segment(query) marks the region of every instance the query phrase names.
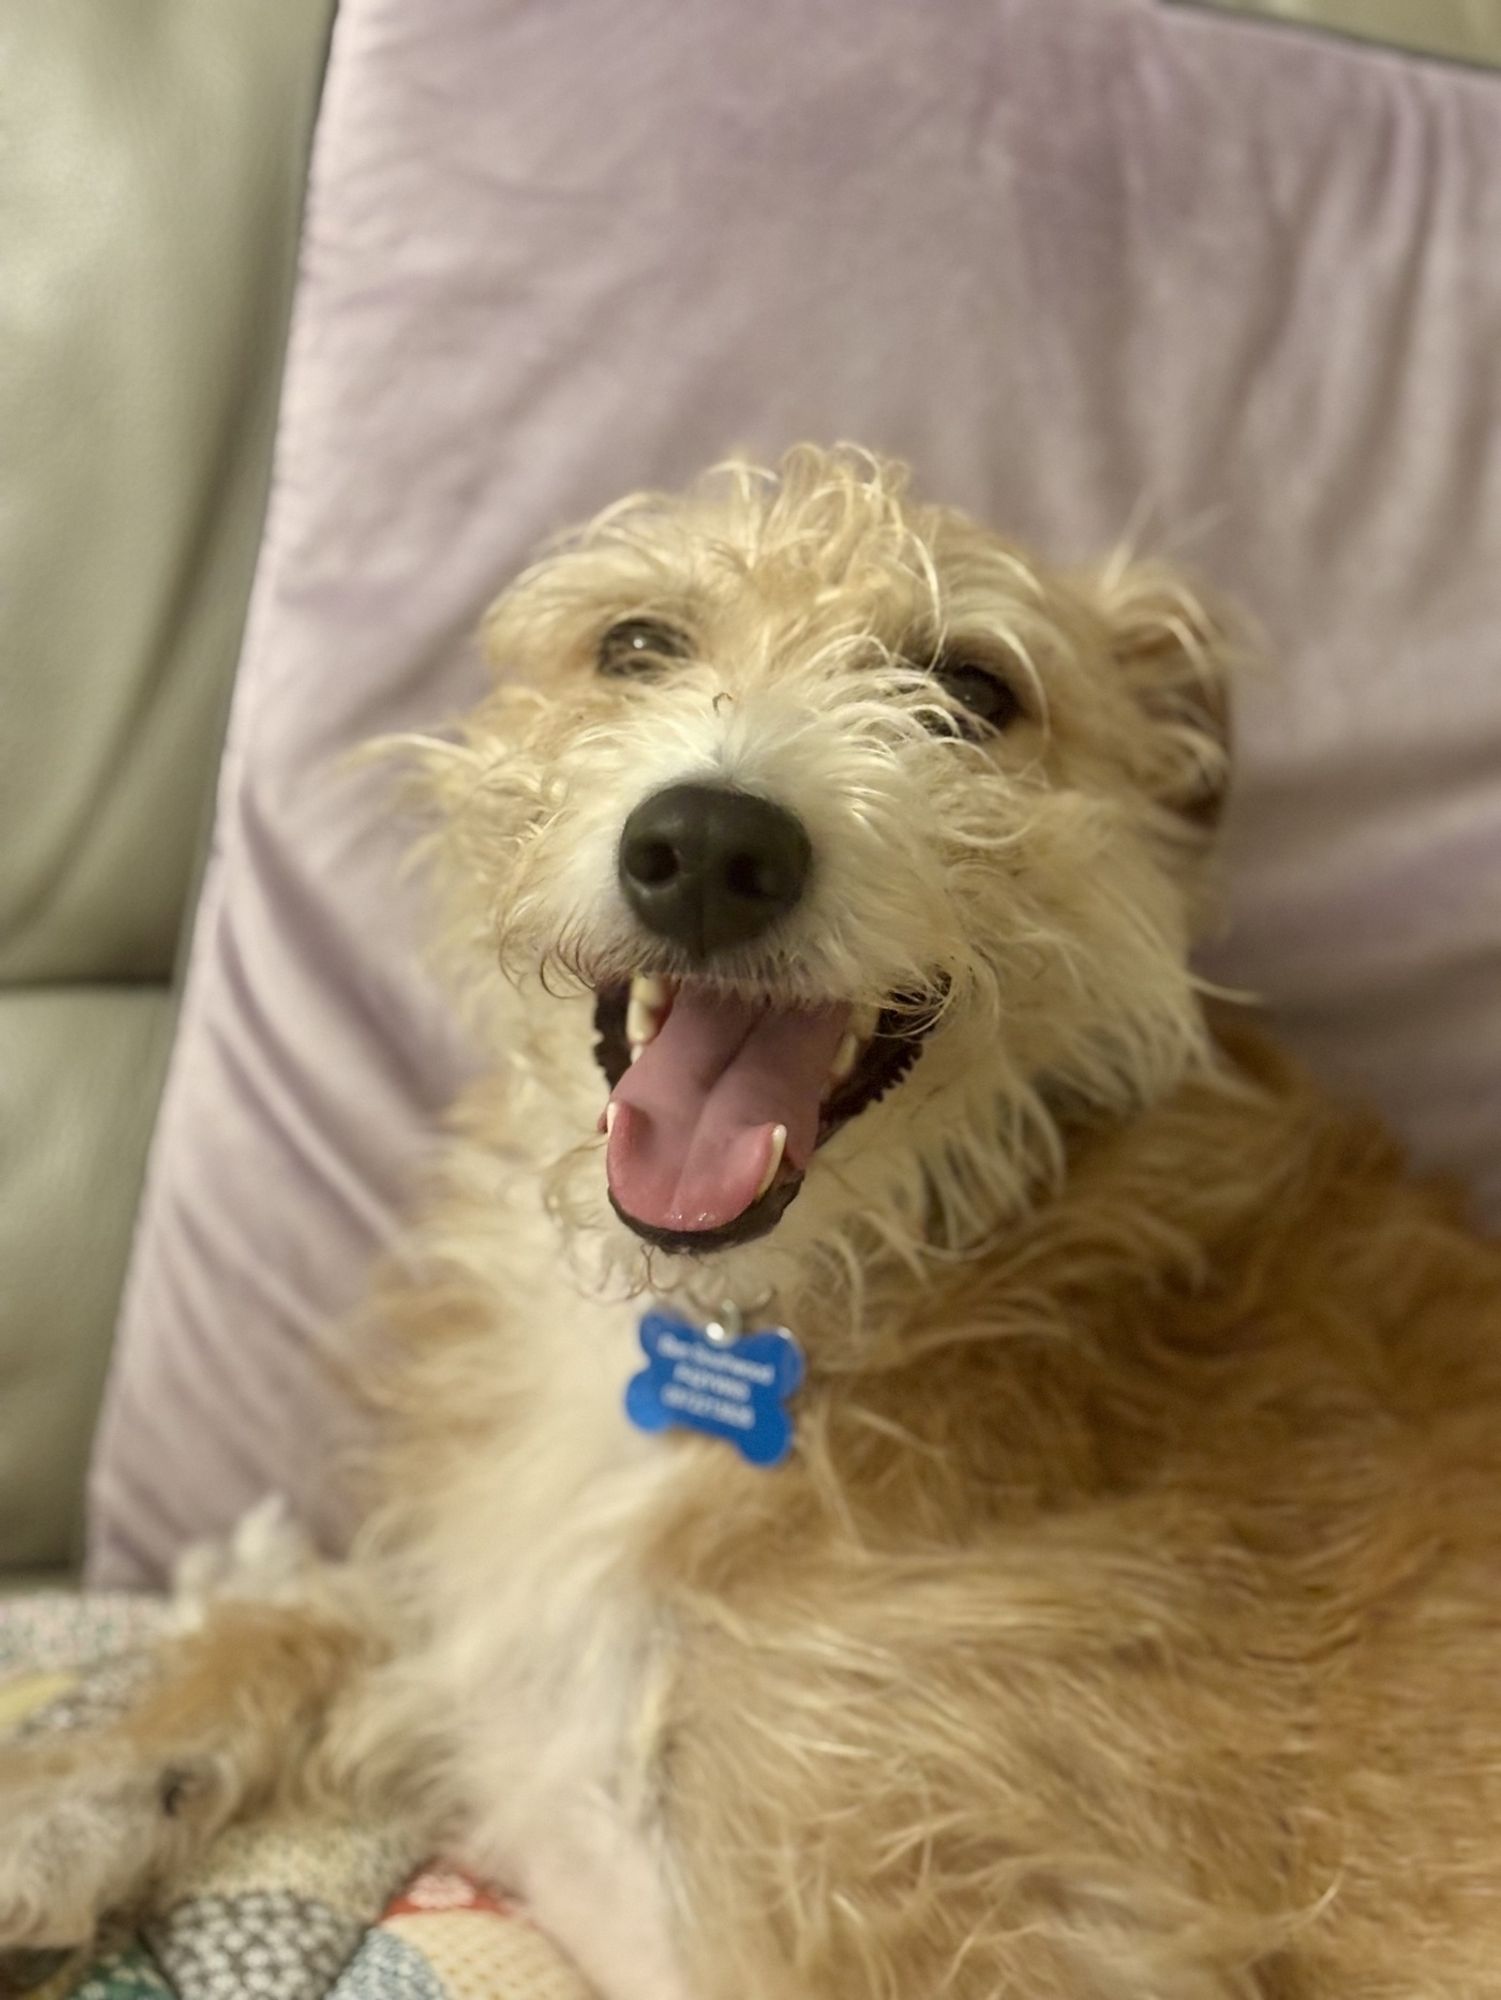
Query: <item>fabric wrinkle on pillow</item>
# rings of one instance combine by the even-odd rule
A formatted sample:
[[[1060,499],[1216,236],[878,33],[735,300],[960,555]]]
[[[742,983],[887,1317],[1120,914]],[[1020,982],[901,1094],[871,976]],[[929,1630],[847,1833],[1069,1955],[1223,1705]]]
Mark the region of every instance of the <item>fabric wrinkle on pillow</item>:
[[[487,601],[541,539],[636,485],[676,484],[734,444],[772,454],[797,437],[851,438],[912,459],[922,486],[1065,558],[1104,553],[1130,526],[1252,608],[1280,666],[1244,693],[1229,840],[1234,925],[1207,968],[1266,994],[1292,1041],[1331,1079],[1384,1105],[1425,1162],[1463,1173],[1492,1225],[1501,1224],[1501,583],[1501,455],[1489,448],[1501,382],[1501,79],[1144,0],[975,0],[614,6],[610,0],[498,9],[484,0],[343,0],[319,128],[271,506],[219,795],[216,835],[92,1479],[93,1577],[114,1584],[159,1579],[180,1545],[225,1527],[271,1489],[337,1541],[330,1464],[349,1428],[337,1333],[400,1214],[465,1060],[462,1038],[420,961],[420,896],[398,873],[409,831],[377,776],[332,780],[329,762],[371,734],[442,723],[485,684],[471,634]]]

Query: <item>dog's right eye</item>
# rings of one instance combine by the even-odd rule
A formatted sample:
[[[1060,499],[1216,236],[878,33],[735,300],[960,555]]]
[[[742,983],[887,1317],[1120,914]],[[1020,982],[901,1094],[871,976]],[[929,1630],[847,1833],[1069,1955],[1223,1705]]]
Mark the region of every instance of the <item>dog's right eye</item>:
[[[634,618],[618,622],[607,629],[598,643],[597,668],[603,675],[622,677],[650,673],[663,663],[687,658],[690,648],[686,636],[674,627],[654,619]]]

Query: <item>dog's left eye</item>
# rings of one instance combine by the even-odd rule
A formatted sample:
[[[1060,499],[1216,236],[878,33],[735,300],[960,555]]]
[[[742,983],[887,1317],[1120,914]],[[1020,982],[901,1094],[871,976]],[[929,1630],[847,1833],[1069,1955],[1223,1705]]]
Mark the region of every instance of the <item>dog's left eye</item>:
[[[944,691],[986,730],[1001,732],[1023,717],[1026,710],[1015,688],[996,664],[945,649],[931,661],[928,670]],[[959,726],[964,734],[975,735],[980,731],[961,722]]]
[[[597,668],[603,675],[626,676],[650,672],[664,661],[681,660],[688,656],[689,644],[685,635],[675,627],[654,619],[634,618],[618,622],[607,629],[600,639],[597,650]]]

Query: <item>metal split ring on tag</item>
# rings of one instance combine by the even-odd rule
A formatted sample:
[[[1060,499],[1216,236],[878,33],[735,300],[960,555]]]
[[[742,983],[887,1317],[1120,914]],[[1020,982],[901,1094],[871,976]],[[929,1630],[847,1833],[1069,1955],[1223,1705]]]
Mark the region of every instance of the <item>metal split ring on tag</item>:
[[[702,1330],[705,1337],[716,1346],[729,1346],[742,1337],[744,1330],[744,1317],[739,1307],[732,1301],[725,1301],[718,1309],[714,1317],[707,1320]]]

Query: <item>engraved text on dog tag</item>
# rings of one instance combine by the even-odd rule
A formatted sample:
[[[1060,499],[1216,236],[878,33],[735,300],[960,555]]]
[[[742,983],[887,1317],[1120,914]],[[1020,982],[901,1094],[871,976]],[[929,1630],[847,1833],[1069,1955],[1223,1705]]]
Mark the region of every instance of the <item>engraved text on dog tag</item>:
[[[683,1426],[732,1442],[750,1463],[772,1467],[787,1457],[793,1442],[793,1419],[786,1405],[804,1378],[804,1359],[796,1341],[787,1329],[771,1328],[730,1336],[717,1326],[713,1334],[689,1320],[659,1309],[644,1314],[640,1322],[640,1341],[648,1363],[628,1384],[625,1406],[630,1421],[645,1432]]]

